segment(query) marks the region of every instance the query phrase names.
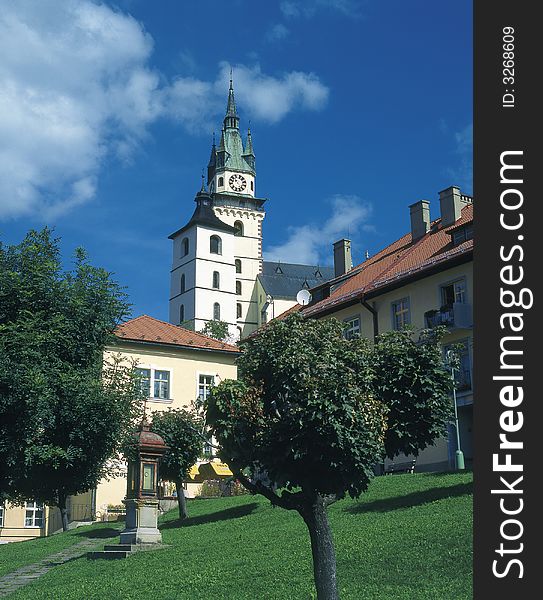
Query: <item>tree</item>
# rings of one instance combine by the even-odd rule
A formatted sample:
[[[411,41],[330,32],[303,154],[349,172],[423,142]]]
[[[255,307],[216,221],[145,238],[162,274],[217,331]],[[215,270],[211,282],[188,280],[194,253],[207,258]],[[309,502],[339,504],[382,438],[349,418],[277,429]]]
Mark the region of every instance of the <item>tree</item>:
[[[170,409],[164,412],[154,412],[150,429],[161,436],[169,448],[160,463],[160,478],[175,482],[178,501],[179,518],[184,520],[188,516],[185,497],[182,482],[188,475],[190,469],[202,454],[203,444],[203,438],[200,432],[202,428],[202,421],[195,413],[182,409]]]
[[[129,312],[125,294],[105,270],[91,266],[82,250],[77,250],[73,270],[66,271],[61,268],[59,242],[47,228],[40,232],[30,231],[20,245],[0,246],[0,465],[0,490],[13,501],[35,500],[60,508],[64,530],[68,523],[66,497],[89,490],[116,465],[107,462],[116,456],[140,409],[140,395],[131,370],[115,359],[104,365],[104,348],[112,341],[114,328]]]
[[[213,389],[207,403],[207,421],[221,447],[219,455],[229,464],[234,474],[251,492],[262,494],[275,505],[298,512],[306,523],[310,536],[317,598],[329,600],[337,598],[335,550],[326,507],[347,494],[355,498],[365,491],[373,475],[373,466],[384,458],[385,452],[397,453],[405,449],[417,452],[444,428],[444,407],[449,401],[450,378],[443,367],[438,336],[425,336],[417,343],[405,333],[387,335],[374,346],[364,339],[345,340],[343,336],[343,324],[336,320],[305,320],[297,313],[282,321],[273,321],[256,336],[243,343],[244,352],[238,360],[239,381],[226,380]],[[411,403],[410,389],[414,384],[419,395],[416,402],[423,408],[434,406],[439,408],[436,414],[429,410],[420,415],[412,409],[402,418],[401,406]],[[391,351],[389,345],[396,349],[399,362],[389,361],[387,374],[380,371]],[[410,431],[408,444],[403,443],[403,433]]]
[[[228,323],[218,320],[213,320],[205,322],[204,327],[198,332],[208,336],[221,341],[228,341],[230,337],[228,330]]]

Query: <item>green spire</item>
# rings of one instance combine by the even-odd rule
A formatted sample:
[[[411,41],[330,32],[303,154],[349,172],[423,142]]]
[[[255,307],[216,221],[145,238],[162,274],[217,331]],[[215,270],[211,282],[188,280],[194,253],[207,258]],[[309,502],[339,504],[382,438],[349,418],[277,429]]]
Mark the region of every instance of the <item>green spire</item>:
[[[255,169],[255,156],[253,148],[251,132],[249,127],[245,146],[245,150],[243,153],[242,157],[248,165],[253,172]]]
[[[233,85],[232,72],[231,70],[231,74],[229,90],[226,113],[224,120],[224,128],[230,128],[239,129],[239,119],[236,108]]]

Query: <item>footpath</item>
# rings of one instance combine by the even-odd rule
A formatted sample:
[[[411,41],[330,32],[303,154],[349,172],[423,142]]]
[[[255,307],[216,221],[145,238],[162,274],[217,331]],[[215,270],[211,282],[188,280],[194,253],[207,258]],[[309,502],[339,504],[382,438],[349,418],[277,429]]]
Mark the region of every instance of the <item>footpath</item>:
[[[106,541],[118,538],[118,532],[116,535],[110,538],[98,538],[86,539],[71,546],[57,553],[51,555],[33,564],[24,566],[10,573],[0,577],[0,598],[3,598],[34,581],[55,567],[71,560],[79,558],[88,552],[103,546]]]

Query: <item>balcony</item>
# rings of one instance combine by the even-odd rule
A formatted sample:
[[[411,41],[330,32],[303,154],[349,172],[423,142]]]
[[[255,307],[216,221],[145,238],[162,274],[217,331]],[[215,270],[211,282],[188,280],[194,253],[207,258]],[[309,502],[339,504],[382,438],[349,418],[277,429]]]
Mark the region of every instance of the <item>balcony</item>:
[[[445,326],[450,329],[471,329],[473,326],[472,305],[465,303],[455,303],[443,306],[438,310],[433,310],[427,311],[424,315],[427,328],[432,328],[439,326]]]

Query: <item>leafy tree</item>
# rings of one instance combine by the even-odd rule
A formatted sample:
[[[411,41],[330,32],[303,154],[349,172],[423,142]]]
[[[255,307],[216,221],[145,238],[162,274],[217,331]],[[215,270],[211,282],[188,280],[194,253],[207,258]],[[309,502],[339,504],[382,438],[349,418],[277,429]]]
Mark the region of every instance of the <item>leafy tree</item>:
[[[14,501],[36,500],[60,508],[64,529],[67,528],[66,500],[69,495],[80,493],[93,487],[116,466],[108,461],[117,455],[122,439],[131,427],[139,409],[139,395],[130,370],[114,358],[107,364],[103,363],[104,347],[113,340],[112,332],[119,321],[127,315],[128,307],[124,293],[105,270],[89,265],[83,250],[77,250],[73,269],[67,272],[61,268],[59,242],[47,228],[39,232],[31,230],[20,245],[0,246],[0,466],[0,491]]]
[[[182,482],[188,475],[190,469],[202,454],[203,438],[201,433],[202,423],[195,413],[182,409],[170,409],[164,412],[153,412],[150,430],[161,435],[169,449],[160,462],[160,478],[175,482],[178,501],[179,518],[184,520],[188,516],[185,497]]]
[[[199,332],[220,341],[228,341],[230,337],[228,330],[228,323],[218,320],[211,320],[206,322],[204,326]]]
[[[372,476],[374,465],[382,460],[386,452],[395,453],[405,450],[417,452],[443,430],[450,382],[442,365],[438,336],[424,337],[417,343],[405,333],[387,335],[374,346],[364,339],[345,340],[343,336],[343,324],[336,320],[305,320],[295,313],[282,321],[272,321],[259,335],[244,342],[244,352],[238,360],[239,381],[225,380],[213,389],[207,404],[207,420],[221,447],[220,455],[230,466],[235,475],[250,491],[264,495],[275,505],[298,512],[308,527],[311,543],[317,598],[329,600],[337,598],[336,563],[332,534],[327,515],[327,506],[346,495],[357,497],[366,490]],[[421,408],[438,407],[438,412],[409,410],[402,416],[401,406],[407,407],[413,399],[413,388]],[[386,361],[393,347],[396,351],[396,360]],[[409,432],[408,443],[403,442],[405,432]],[[380,372],[386,362],[388,373]]]

